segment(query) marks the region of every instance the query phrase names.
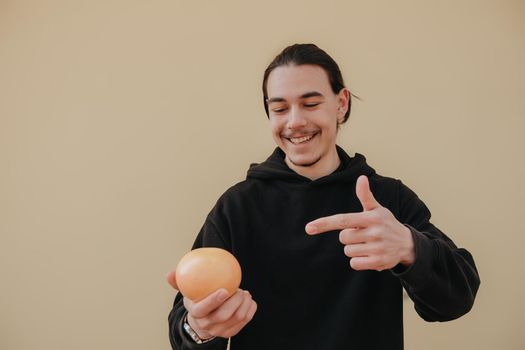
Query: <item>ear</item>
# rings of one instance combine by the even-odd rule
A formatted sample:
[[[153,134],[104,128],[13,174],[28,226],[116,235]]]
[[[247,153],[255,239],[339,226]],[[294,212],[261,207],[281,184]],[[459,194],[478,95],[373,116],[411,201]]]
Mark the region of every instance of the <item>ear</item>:
[[[348,110],[348,108],[350,96],[348,89],[344,88],[343,87],[337,95],[338,105],[338,115],[337,113],[338,124],[342,124],[345,115]]]

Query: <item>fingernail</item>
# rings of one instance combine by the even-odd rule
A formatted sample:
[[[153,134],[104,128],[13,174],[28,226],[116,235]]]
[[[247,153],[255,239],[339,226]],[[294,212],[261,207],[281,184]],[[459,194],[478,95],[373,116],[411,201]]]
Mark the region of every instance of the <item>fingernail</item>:
[[[221,302],[225,301],[228,297],[228,295],[227,291],[223,290],[222,290],[218,293],[217,298],[217,300]]]
[[[315,226],[311,224],[307,224],[305,229],[307,234],[315,234],[317,229],[316,228]]]

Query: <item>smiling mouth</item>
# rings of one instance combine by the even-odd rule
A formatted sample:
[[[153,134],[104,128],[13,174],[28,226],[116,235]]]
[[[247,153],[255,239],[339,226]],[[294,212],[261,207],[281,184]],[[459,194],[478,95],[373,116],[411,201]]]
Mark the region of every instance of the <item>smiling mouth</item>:
[[[314,134],[300,137],[297,137],[287,138],[290,142],[296,145],[306,143],[312,139],[317,133]]]

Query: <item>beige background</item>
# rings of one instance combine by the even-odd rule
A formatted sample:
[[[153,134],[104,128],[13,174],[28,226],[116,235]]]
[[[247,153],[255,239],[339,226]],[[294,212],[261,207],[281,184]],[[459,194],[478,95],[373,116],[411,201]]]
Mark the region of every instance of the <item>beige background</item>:
[[[163,278],[189,248],[208,211],[225,188],[242,179],[250,162],[262,161],[274,149],[261,103],[260,84],[264,68],[283,46],[296,42],[316,42],[339,61],[349,87],[364,100],[356,103],[350,121],[340,132],[339,143],[350,152],[362,152],[380,173],[403,179],[431,207],[436,224],[474,254],[483,280],[473,312],[456,321],[432,325],[419,319],[407,301],[406,308],[406,349],[524,349],[525,312],[522,251],[525,244],[523,138],[525,110],[525,6],[523,1],[330,1],[306,3],[302,1],[184,1],[168,0],[132,1],[0,0],[0,348],[8,350],[37,349],[168,349],[167,316],[174,294]]]

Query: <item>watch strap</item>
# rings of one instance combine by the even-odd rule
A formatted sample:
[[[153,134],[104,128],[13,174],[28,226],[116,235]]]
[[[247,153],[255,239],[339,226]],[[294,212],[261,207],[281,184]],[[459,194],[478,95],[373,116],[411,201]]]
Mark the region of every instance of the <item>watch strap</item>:
[[[183,324],[183,328],[186,334],[190,336],[190,337],[195,343],[200,344],[204,344],[213,340],[217,337],[213,336],[213,337],[206,339],[201,339],[196,332],[192,329],[187,320],[187,313],[184,317]]]

